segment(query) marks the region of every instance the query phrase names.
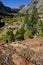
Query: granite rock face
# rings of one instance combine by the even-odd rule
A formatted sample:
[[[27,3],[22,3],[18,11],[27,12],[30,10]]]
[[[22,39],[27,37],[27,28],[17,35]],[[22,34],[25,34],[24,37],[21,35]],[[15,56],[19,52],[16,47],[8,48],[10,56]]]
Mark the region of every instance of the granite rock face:
[[[26,12],[28,9],[30,14],[32,10],[35,5],[37,9],[38,8],[40,10],[42,10],[43,8],[43,0],[32,0],[32,2],[21,10],[20,9],[19,13],[26,13]]]
[[[30,41],[33,42],[29,44],[30,40],[22,41],[11,42],[13,43],[9,45],[6,43],[4,43],[0,42],[0,65],[43,65],[43,38],[41,39],[34,39]],[[37,40],[37,41],[36,42],[36,40]],[[23,42],[24,42],[24,43],[23,44]],[[35,43],[34,44],[34,42],[35,42]],[[37,43],[38,43],[38,44],[37,45]]]

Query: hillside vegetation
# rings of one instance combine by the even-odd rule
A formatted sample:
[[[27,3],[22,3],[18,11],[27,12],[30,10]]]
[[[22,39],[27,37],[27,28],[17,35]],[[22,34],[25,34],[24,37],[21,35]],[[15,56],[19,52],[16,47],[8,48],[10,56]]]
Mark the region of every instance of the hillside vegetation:
[[[7,16],[1,16],[0,14],[0,16],[2,19],[2,21],[6,24],[1,28],[0,29],[0,41],[11,42],[18,40],[25,40],[34,38],[38,38],[43,37],[43,20],[40,20],[39,17],[38,12],[36,6],[35,8],[35,5],[33,9],[31,14],[32,15],[28,14],[28,10],[27,10],[25,15],[21,14],[14,14],[16,15],[12,17],[5,15]]]
[[[25,12],[23,9],[24,13],[22,14],[18,13],[17,14],[18,10],[19,9],[12,9],[3,5],[1,1],[0,4],[1,2],[0,6],[1,4],[0,11],[0,65],[43,65],[43,9],[39,10],[41,9],[37,10],[39,9],[35,6],[33,7],[34,6],[31,5],[35,4],[37,4],[35,3],[40,0],[36,0],[36,1],[34,0],[35,2],[30,5],[27,6],[33,6],[32,7],[33,9],[31,11],[29,9],[32,9],[30,8],[28,9],[28,7],[27,8],[25,6],[24,10],[26,8],[26,10]],[[29,11],[31,12],[30,14]],[[11,11],[13,10],[13,12]],[[41,2],[41,0],[40,1]]]

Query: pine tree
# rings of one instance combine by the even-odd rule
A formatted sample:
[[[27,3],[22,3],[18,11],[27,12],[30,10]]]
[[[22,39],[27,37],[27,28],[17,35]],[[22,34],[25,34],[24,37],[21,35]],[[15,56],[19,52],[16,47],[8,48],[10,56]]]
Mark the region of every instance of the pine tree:
[[[9,30],[7,33],[8,40],[9,42],[13,42],[15,39],[14,40],[14,35],[12,30]]]
[[[25,19],[24,23],[25,21],[24,25],[26,25],[24,27],[25,31],[24,35],[24,39],[27,38],[33,38],[37,31],[37,27],[35,26],[37,26],[38,18],[38,12],[36,7],[34,6],[32,11],[30,19],[29,18],[28,10],[27,10],[25,18]],[[26,37],[26,35],[27,35],[27,36]]]
[[[29,23],[29,29],[31,29],[33,33],[33,36],[36,32],[36,25],[38,21],[38,12],[36,7],[34,6],[33,8],[31,17]]]

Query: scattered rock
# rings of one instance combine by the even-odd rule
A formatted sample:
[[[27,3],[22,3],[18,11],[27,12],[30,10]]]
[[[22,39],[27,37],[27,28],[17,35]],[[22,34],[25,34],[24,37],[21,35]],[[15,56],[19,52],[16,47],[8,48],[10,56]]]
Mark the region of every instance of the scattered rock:
[[[18,41],[18,42],[14,42],[12,44],[8,45],[7,43],[0,43],[0,65],[43,65],[43,46],[42,46],[43,45],[43,40],[41,39],[41,41],[39,42],[39,39],[38,38],[36,42],[32,40],[31,40],[32,43],[34,44],[32,44],[30,43],[30,44],[27,44],[27,42],[24,41],[21,41],[22,42]],[[28,43],[31,41],[28,41]],[[39,42],[38,44],[36,42]],[[40,46],[40,43],[41,43],[41,46]],[[23,42],[25,42],[24,44]],[[32,42],[35,42],[35,43]],[[35,39],[34,39],[35,40]],[[16,44],[15,44],[16,43]],[[21,44],[20,43],[21,43]],[[36,45],[36,46],[35,45]]]

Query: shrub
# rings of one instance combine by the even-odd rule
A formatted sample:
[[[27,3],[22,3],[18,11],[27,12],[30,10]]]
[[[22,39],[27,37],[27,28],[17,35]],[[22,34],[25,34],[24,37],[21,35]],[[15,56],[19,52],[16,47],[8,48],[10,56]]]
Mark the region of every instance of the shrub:
[[[33,37],[32,32],[31,30],[27,30],[24,34],[24,38],[25,40]]]

